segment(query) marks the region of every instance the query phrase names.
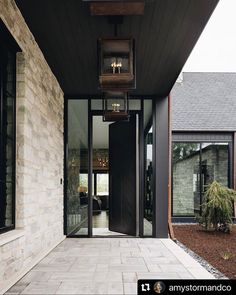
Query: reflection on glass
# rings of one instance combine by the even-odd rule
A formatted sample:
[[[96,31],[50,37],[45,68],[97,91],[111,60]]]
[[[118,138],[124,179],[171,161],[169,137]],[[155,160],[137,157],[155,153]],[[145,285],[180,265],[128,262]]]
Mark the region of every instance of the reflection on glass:
[[[144,140],[145,144],[144,149],[144,165],[145,169],[144,174],[145,179],[144,186],[144,214],[143,227],[144,225],[143,232],[144,236],[152,236],[153,211],[153,144],[152,121],[152,100],[144,100]]]
[[[174,143],[173,146],[173,214],[176,216],[193,216],[195,211],[199,211],[199,204],[200,196],[199,192],[200,176],[199,170],[200,158],[200,144],[194,143]]]
[[[174,143],[173,146],[173,216],[194,216],[201,214],[201,205],[204,199],[204,194],[207,186],[215,180],[219,182],[225,186],[229,186],[228,166],[229,168],[229,150],[228,143]]]
[[[15,67],[15,54],[4,50],[3,52],[0,47],[0,75],[3,79],[0,81],[0,85],[2,94],[2,101],[0,101],[1,115],[0,142],[0,189],[0,229],[10,228],[14,226],[14,183],[15,179],[14,174],[15,154],[14,151],[15,142],[14,129],[14,113],[15,91],[15,74],[16,76]]]
[[[204,192],[206,188],[206,186],[213,182],[215,180],[221,183],[222,185],[227,186],[229,185],[228,181],[229,179],[228,175],[229,159],[228,143],[202,143],[202,157],[201,161],[202,185],[202,192]]]
[[[67,235],[88,235],[88,100],[68,100],[68,155],[67,178]]]

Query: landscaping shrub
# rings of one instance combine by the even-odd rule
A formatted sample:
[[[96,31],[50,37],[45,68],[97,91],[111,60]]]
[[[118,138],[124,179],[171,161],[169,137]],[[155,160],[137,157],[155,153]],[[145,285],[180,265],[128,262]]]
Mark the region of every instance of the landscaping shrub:
[[[202,215],[199,219],[199,223],[203,225],[207,230],[211,228],[225,232],[230,232],[230,225],[232,224],[233,210],[233,201],[236,200],[236,191],[232,189],[225,187],[216,181],[214,181],[207,187],[204,198],[204,201],[202,205]]]

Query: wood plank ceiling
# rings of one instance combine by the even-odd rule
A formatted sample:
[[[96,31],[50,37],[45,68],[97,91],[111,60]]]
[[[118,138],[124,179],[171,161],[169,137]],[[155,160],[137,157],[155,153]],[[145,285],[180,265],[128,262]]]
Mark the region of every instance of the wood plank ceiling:
[[[118,36],[125,37],[130,36],[135,38],[136,46],[136,61],[137,89],[131,93],[135,96],[151,96],[160,97],[168,95],[174,83],[218,2],[217,0],[146,0],[144,15],[124,16],[123,23],[118,26]],[[79,0],[52,0],[48,1],[36,0],[15,0],[34,36],[45,56],[47,61],[58,80],[65,94],[69,96],[99,95],[97,63],[97,38],[114,36],[114,25],[108,23],[107,16],[90,16],[89,3]]]

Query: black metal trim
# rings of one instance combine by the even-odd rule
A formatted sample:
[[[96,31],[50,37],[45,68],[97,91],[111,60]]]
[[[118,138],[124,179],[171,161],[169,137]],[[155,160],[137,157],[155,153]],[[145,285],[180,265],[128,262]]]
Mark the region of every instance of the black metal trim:
[[[200,151],[199,166],[200,179],[200,183],[199,186],[200,186],[199,190],[200,204],[199,203],[200,207],[200,215],[202,215],[202,206],[201,206],[203,198],[202,192],[203,188],[203,183],[202,168],[202,141],[200,144]]]
[[[134,238],[134,239],[137,237],[133,236],[126,235],[120,234],[122,235],[116,234],[118,235],[108,235],[104,236],[100,235],[102,236],[96,235],[92,236],[92,238],[100,238],[98,239],[102,238],[106,239],[107,238]],[[72,235],[68,237],[66,238],[88,238],[88,236],[84,235]]]
[[[154,169],[153,170],[154,187],[153,210],[154,221],[153,226],[153,238],[168,238],[168,201],[169,169],[169,131],[168,133],[169,125],[169,102],[168,97],[163,97],[162,99],[153,101],[153,165]]]
[[[172,217],[172,223],[197,223],[196,217],[192,216],[176,216]]]
[[[152,103],[152,110],[153,128],[152,126],[153,134],[153,141],[152,150],[153,164],[153,168],[155,167],[155,169],[153,169],[153,209],[152,226],[152,237],[155,238],[156,236],[156,230],[157,226],[156,221],[157,217],[156,207],[157,204],[156,199],[156,173],[157,175],[156,168],[156,160],[157,162],[156,155],[156,149],[157,143],[156,145],[157,137],[157,128],[156,124],[157,122],[156,105],[156,101],[153,100]]]
[[[91,99],[89,99],[88,102],[88,149],[89,155],[88,160],[89,158],[88,184],[88,196],[89,200],[88,205],[88,237],[92,237],[93,233],[93,209],[92,190],[92,184],[93,164],[93,118],[91,108]]]
[[[97,174],[94,170],[93,172],[94,178],[93,188],[95,197],[97,194],[97,176],[98,172]]]
[[[228,186],[233,189],[233,181],[234,183],[233,176],[234,178],[233,171],[233,162],[234,164],[233,159],[234,159],[233,148],[233,142],[229,142],[228,145]]]
[[[65,99],[76,100],[86,100],[84,99],[93,100],[97,100],[102,99],[101,94],[65,94],[64,97]],[[157,97],[153,95],[137,95],[130,93],[129,94],[129,100],[134,100],[138,99],[143,100],[152,100],[157,99]]]
[[[67,101],[64,97],[64,235],[67,235],[67,204],[68,198],[67,194],[68,178],[67,168],[68,162],[68,99]]]
[[[171,143],[170,142],[171,146],[171,215],[173,218],[173,163],[174,165],[173,158],[173,143],[174,145],[173,139]]]
[[[139,236],[142,237],[144,236],[144,180],[144,174],[145,176],[144,169],[145,169],[144,162],[144,129],[144,116],[143,118],[144,110],[144,102],[145,101],[141,100],[141,112],[139,118]]]
[[[183,138],[182,142],[179,138],[179,140],[172,140],[172,152],[173,150],[173,144],[178,143],[194,143],[199,144],[200,148],[199,164],[200,178],[199,190],[200,196],[200,204],[202,204],[203,197],[202,188],[202,175],[201,171],[202,163],[202,143],[208,142],[217,143],[220,141],[228,144],[228,186],[233,189],[233,142],[231,141],[223,140],[219,139],[211,140],[204,139],[200,140],[196,140],[192,139],[193,140],[185,141]],[[173,156],[172,159],[172,170],[171,174],[172,182],[171,203],[171,213],[172,219],[175,218],[194,218],[194,215],[191,217],[184,215],[174,215],[173,212]],[[200,205],[200,216],[202,212],[202,207]],[[232,132],[224,132],[227,134],[231,134],[232,136]],[[212,135],[212,132],[207,133]],[[223,134],[222,132],[219,133]]]
[[[220,131],[172,131],[172,141],[177,142],[187,142],[185,143],[194,142],[220,142],[218,141],[225,142],[232,142],[233,140],[232,132],[230,131],[224,131],[226,132]],[[195,136],[199,136],[198,138]]]

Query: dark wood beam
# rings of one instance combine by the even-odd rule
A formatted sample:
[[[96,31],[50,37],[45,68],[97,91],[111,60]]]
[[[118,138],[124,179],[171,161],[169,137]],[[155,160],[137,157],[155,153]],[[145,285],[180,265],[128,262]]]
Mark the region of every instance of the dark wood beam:
[[[102,16],[113,15],[142,15],[144,14],[144,10],[145,4],[144,2],[94,2],[90,3],[90,11],[91,15],[98,15]]]

